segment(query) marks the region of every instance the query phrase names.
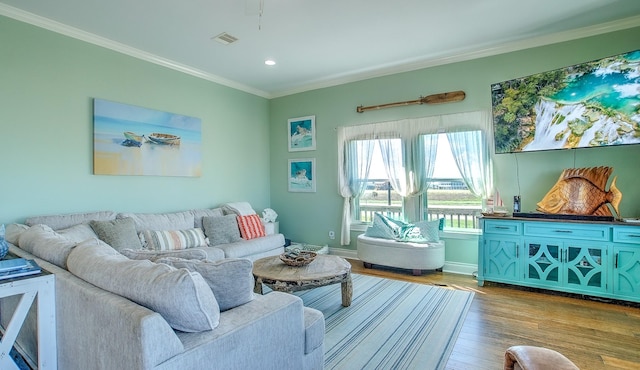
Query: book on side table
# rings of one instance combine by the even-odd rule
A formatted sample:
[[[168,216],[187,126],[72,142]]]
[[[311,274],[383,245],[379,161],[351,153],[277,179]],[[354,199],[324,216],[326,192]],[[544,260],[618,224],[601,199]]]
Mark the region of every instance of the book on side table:
[[[0,280],[14,278],[41,273],[41,269],[37,263],[33,259],[15,258],[10,259],[0,260]]]

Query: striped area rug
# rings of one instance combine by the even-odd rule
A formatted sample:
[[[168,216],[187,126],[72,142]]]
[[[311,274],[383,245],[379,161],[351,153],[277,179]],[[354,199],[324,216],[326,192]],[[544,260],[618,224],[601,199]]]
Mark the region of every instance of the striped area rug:
[[[473,292],[463,291],[361,275],[353,274],[353,301],[350,307],[341,307],[341,290],[338,284],[297,292],[307,306],[315,308],[323,312],[326,322],[325,347],[325,369],[415,369],[428,370],[445,368],[446,364],[473,298]]]

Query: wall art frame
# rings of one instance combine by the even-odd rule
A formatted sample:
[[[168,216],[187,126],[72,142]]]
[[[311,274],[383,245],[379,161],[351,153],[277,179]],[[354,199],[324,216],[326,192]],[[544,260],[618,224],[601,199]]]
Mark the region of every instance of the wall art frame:
[[[94,164],[93,173],[97,175],[177,176],[200,177],[202,170],[202,148],[201,122],[199,118],[95,98],[93,102],[94,148]]]
[[[289,152],[316,150],[316,138],[315,115],[288,119],[287,124],[288,148]]]
[[[288,192],[316,192],[316,162],[315,158],[303,158],[299,159],[288,159]]]

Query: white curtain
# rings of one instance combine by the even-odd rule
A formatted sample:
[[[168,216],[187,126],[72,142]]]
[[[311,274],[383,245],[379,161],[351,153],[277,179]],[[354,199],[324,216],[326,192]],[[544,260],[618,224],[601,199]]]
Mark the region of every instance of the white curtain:
[[[357,164],[350,162],[353,158],[348,149],[351,140],[377,140],[382,143],[381,147],[386,170],[395,190],[404,197],[404,215],[410,221],[419,220],[420,211],[416,196],[426,191],[429,179],[432,175],[435,155],[437,148],[437,135],[421,142],[423,135],[430,134],[476,130],[480,129],[486,132],[490,129],[490,113],[482,111],[384,122],[342,127],[338,127],[338,153],[339,193],[344,198],[341,234],[341,245],[349,245],[352,201],[360,194],[352,188],[355,175],[362,176],[366,172],[357,172],[346,167],[357,168]],[[367,157],[366,151],[363,147],[361,152],[354,152],[369,163],[371,156]],[[401,144],[395,144],[399,141],[390,139],[401,138]]]
[[[455,161],[464,181],[472,193],[485,199],[493,192],[493,183],[492,178],[493,169],[489,147],[486,141],[486,135],[480,131],[450,132],[447,135]]]

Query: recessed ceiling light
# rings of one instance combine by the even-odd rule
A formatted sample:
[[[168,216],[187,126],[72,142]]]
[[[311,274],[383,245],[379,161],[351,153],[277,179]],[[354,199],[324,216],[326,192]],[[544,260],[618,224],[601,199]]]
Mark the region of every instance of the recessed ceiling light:
[[[276,64],[275,60],[271,59],[266,59],[264,63],[266,64],[264,65],[270,66],[274,66]]]

